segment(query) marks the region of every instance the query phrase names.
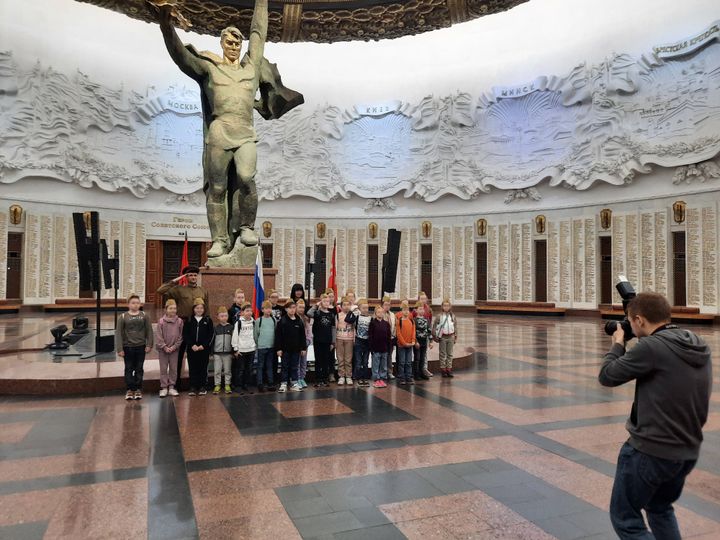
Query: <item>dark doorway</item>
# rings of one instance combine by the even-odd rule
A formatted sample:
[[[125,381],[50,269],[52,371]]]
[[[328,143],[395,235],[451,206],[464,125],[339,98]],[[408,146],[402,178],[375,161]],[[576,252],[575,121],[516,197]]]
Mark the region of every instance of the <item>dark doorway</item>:
[[[672,232],[673,255],[672,259],[673,281],[673,305],[678,306],[686,306],[687,302],[686,289],[686,236],[684,231]]]
[[[487,283],[488,271],[487,248],[487,242],[478,242],[476,245],[476,300],[481,301],[487,300]]]
[[[261,243],[262,257],[262,262],[263,268],[272,268],[274,260],[273,257],[273,243]]]
[[[319,270],[314,275],[313,289],[316,297],[318,297],[323,293],[326,288],[327,282],[326,283],[327,269],[327,246],[324,244],[315,244],[315,263],[319,263]]]
[[[541,240],[535,240],[535,266],[534,270],[535,278],[535,302],[547,302],[547,241],[543,239]]]
[[[373,299],[379,299],[379,248],[377,244],[367,244],[367,284],[368,298]]]
[[[432,283],[433,274],[432,255],[432,244],[421,244],[420,249],[420,290],[424,292],[430,300],[433,298]]]
[[[613,285],[612,264],[612,236],[602,236],[599,238],[600,242],[600,303],[605,304],[612,304]]]
[[[21,299],[22,261],[23,234],[15,232],[8,233],[7,256],[7,264],[6,299]]]
[[[182,269],[180,268],[182,257],[184,241],[163,241],[163,261],[162,279],[163,283],[175,278],[179,275]],[[203,242],[188,242],[188,259],[190,265],[200,266],[204,255]]]

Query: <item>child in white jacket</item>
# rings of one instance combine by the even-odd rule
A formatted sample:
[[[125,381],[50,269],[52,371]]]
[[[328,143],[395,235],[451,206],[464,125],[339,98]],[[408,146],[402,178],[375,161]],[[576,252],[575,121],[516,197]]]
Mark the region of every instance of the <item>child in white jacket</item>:
[[[248,393],[252,394],[253,392],[250,386],[252,378],[252,366],[256,349],[256,345],[254,335],[254,326],[252,306],[247,303],[242,306],[241,314],[234,326],[231,342],[235,355],[233,366],[232,382],[235,382],[236,390],[241,394]]]

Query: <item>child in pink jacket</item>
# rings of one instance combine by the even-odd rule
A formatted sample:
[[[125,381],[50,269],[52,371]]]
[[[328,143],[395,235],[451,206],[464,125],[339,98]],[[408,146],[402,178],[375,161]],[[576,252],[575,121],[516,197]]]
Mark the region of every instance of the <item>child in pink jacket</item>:
[[[155,333],[155,342],[158,349],[161,389],[158,397],[175,396],[179,395],[175,387],[179,375],[177,371],[178,359],[178,350],[182,341],[183,325],[183,320],[177,316],[177,306],[175,300],[168,299],[165,306],[165,313],[158,322]]]

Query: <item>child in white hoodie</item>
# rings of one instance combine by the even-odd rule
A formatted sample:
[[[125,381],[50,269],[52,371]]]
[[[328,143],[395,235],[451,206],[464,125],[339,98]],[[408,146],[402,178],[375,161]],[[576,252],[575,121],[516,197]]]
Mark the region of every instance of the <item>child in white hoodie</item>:
[[[240,394],[249,393],[254,393],[250,387],[252,376],[252,366],[256,349],[256,345],[254,335],[254,324],[252,307],[248,302],[242,306],[241,316],[236,323],[232,335],[232,347],[236,354],[235,367],[233,371],[232,379],[236,385],[236,389]]]

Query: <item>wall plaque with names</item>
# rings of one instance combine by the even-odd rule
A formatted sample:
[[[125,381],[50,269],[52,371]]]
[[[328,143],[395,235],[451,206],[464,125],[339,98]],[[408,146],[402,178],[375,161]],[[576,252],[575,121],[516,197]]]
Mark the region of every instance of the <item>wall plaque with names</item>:
[[[442,270],[442,298],[452,298],[452,288],[451,283],[452,275],[452,231],[451,227],[442,227],[442,255],[443,259]]]
[[[509,300],[509,289],[508,284],[510,270],[509,269],[509,226],[505,223],[498,226],[498,300],[505,301]]]
[[[509,248],[510,264],[510,270],[508,278],[509,284],[510,300],[515,301],[521,301],[521,295],[522,266],[521,255],[521,233],[520,224],[514,223],[510,225],[510,244]]]
[[[691,306],[700,306],[702,301],[701,288],[702,271],[701,232],[701,212],[699,208],[687,208],[686,215],[686,255],[687,261],[686,268],[687,290],[687,304]]]
[[[548,271],[547,280],[547,298],[549,302],[559,302],[559,290],[558,286],[559,282],[559,235],[558,226],[556,221],[548,220],[547,225],[547,267]]]
[[[585,264],[583,219],[574,219],[572,223],[572,242],[573,264],[573,302],[582,302],[584,298],[584,276]]]
[[[703,207],[701,213],[702,238],[703,278],[703,306],[717,306],[717,215],[715,207]]]
[[[592,304],[596,304],[597,300],[597,287],[596,270],[598,262],[597,259],[597,231],[596,220],[594,217],[584,219],[584,232],[585,236],[584,243],[585,254],[584,265],[584,290],[585,294],[584,299],[585,303]]]
[[[465,258],[465,294],[464,299],[467,301],[474,301],[475,297],[475,253],[473,235],[473,226],[466,226],[464,230]]]
[[[0,212],[0,254],[7,254],[8,232],[8,220],[9,218],[8,214],[4,212]],[[7,299],[7,264],[0,264],[0,299]]]
[[[654,240],[655,248],[655,291],[669,297],[668,282],[668,252],[667,241],[668,237],[667,218],[667,210],[655,212],[654,225],[655,236]]]
[[[625,256],[626,251],[625,234],[626,230],[625,225],[625,216],[621,215],[613,215],[613,225],[612,229],[613,233],[612,242],[612,269],[613,291],[613,303],[619,303],[621,299],[614,286],[619,275],[626,275]]]
[[[559,301],[563,303],[571,303],[572,270],[573,261],[572,254],[572,222],[568,220],[560,222],[559,229]]]
[[[655,247],[654,214],[645,212],[640,215],[640,250],[639,254],[641,263],[640,266],[640,280],[639,287],[645,291],[655,291]]]
[[[639,262],[638,223],[638,218],[636,214],[627,214],[626,219],[626,277],[634,284],[638,283],[639,279]]]
[[[463,227],[453,227],[454,253],[453,257],[454,267],[452,272],[453,276],[453,296],[457,299],[463,299],[465,294],[465,277],[466,271],[464,253],[464,242]]]
[[[487,236],[488,292],[488,300],[499,300],[498,254],[498,227],[493,225],[487,225]]]

